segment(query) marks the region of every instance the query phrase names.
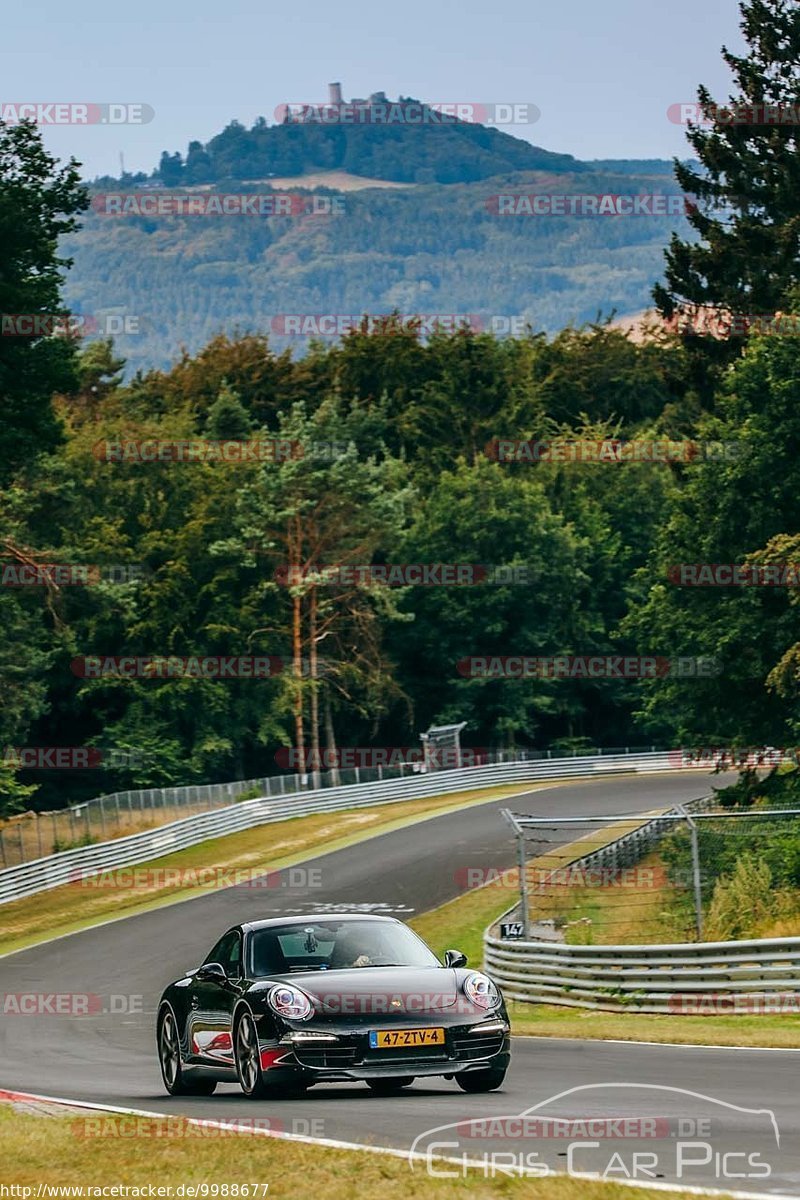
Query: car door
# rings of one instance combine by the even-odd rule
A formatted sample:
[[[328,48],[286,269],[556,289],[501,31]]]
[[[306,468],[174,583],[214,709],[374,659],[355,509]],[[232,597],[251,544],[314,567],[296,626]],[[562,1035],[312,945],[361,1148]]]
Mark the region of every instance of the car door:
[[[192,978],[189,990],[189,1047],[192,1058],[197,1062],[209,1066],[216,1064],[228,1068],[233,1066],[233,1056],[231,1030],[233,1006],[242,989],[242,934],[238,928],[226,932],[207,957],[204,963],[219,963],[225,972],[225,980]]]

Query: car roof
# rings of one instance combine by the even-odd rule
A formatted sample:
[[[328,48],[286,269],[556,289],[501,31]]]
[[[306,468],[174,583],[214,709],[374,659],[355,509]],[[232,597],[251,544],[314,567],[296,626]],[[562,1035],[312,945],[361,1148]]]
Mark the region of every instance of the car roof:
[[[313,923],[323,923],[330,920],[341,921],[352,921],[356,920],[379,923],[401,923],[397,918],[385,915],[380,915],[352,912],[332,912],[330,913],[309,913],[302,916],[288,916],[244,922],[240,925],[243,931],[248,932],[277,926],[296,925],[303,927]]]

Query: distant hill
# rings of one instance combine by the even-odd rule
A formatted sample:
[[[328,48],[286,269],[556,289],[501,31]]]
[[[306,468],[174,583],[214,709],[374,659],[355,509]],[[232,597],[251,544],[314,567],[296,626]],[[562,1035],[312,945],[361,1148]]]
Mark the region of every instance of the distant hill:
[[[455,183],[472,182],[503,173],[534,170],[577,171],[581,165],[570,155],[553,153],[496,129],[441,113],[416,99],[405,97],[397,101],[376,104],[366,101],[341,105],[341,118],[332,122],[319,119],[288,119],[271,125],[260,116],[250,129],[235,120],[205,145],[193,140],[186,154],[165,152],[149,180],[173,187],[247,179],[302,175],[318,170],[341,171],[377,179],[408,183]]]
[[[235,122],[204,147],[192,142],[188,156],[147,176],[95,181],[94,192],[117,190],[142,198],[141,212],[181,194],[213,198],[214,193],[260,194],[270,204],[306,185],[306,202],[339,206],[339,215],[240,216],[166,215],[108,216],[89,211],[82,230],[65,240],[64,251],[75,258],[64,294],[73,311],[95,318],[97,333],[123,331],[115,340],[131,369],[170,365],[184,347],[194,352],[220,331],[267,332],[276,347],[305,352],[310,334],[333,335],[364,314],[418,313],[428,318],[466,316],[474,327],[512,333],[527,324],[549,333],[603,316],[639,313],[649,305],[651,287],[663,272],[663,250],[673,228],[690,235],[683,216],[501,216],[496,199],[498,192],[624,194],[676,192],[670,165],[662,160],[583,163],[536,147],[493,129],[452,119],[444,124],[325,127],[315,123],[257,124],[249,131]]]

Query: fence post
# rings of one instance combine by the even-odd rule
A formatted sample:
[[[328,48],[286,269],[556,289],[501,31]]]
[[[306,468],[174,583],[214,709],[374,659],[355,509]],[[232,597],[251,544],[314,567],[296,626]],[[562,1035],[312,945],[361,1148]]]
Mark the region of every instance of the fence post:
[[[100,797],[100,803],[101,829],[102,839],[106,840],[107,836],[106,829],[105,808],[104,803],[104,797]],[[87,815],[89,806],[87,803]]]
[[[37,841],[38,847],[38,857],[43,858],[43,850],[41,826],[41,821],[42,819],[37,813],[36,820]]]
[[[6,853],[5,840],[4,835],[4,831],[0,828],[0,852],[2,855],[3,866],[5,867],[9,865],[8,864]]]
[[[521,912],[523,927],[523,933],[525,940],[529,940],[529,919],[528,896],[524,834],[520,829],[517,834],[517,849],[519,876],[519,885]]]
[[[22,822],[21,819],[18,824],[20,855],[20,863],[25,862],[25,853],[23,835]]]
[[[696,924],[698,940],[702,941],[703,934],[702,889],[701,884],[699,854],[697,831],[697,823],[693,821],[687,809],[682,804],[675,807],[685,815],[690,832],[693,883]]]

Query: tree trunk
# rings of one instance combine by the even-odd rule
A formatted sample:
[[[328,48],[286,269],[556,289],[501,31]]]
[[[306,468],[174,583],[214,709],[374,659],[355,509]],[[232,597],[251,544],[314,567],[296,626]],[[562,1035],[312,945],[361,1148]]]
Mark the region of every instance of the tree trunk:
[[[331,765],[331,780],[332,786],[339,786],[340,778],[337,762],[337,749],[333,721],[329,687],[326,685],[324,691],[324,713],[326,744]]]
[[[306,773],[304,728],[303,719],[302,645],[302,597],[298,590],[292,597],[292,630],[293,670],[295,685],[294,713],[296,749],[301,775]],[[290,535],[289,541],[290,553],[290,566],[296,568],[296,573],[290,572],[289,578],[300,579],[300,538],[293,539]]]
[[[320,756],[318,673],[317,640],[317,592],[315,584],[309,594],[309,658],[310,690],[310,730],[313,788],[321,787]]]

